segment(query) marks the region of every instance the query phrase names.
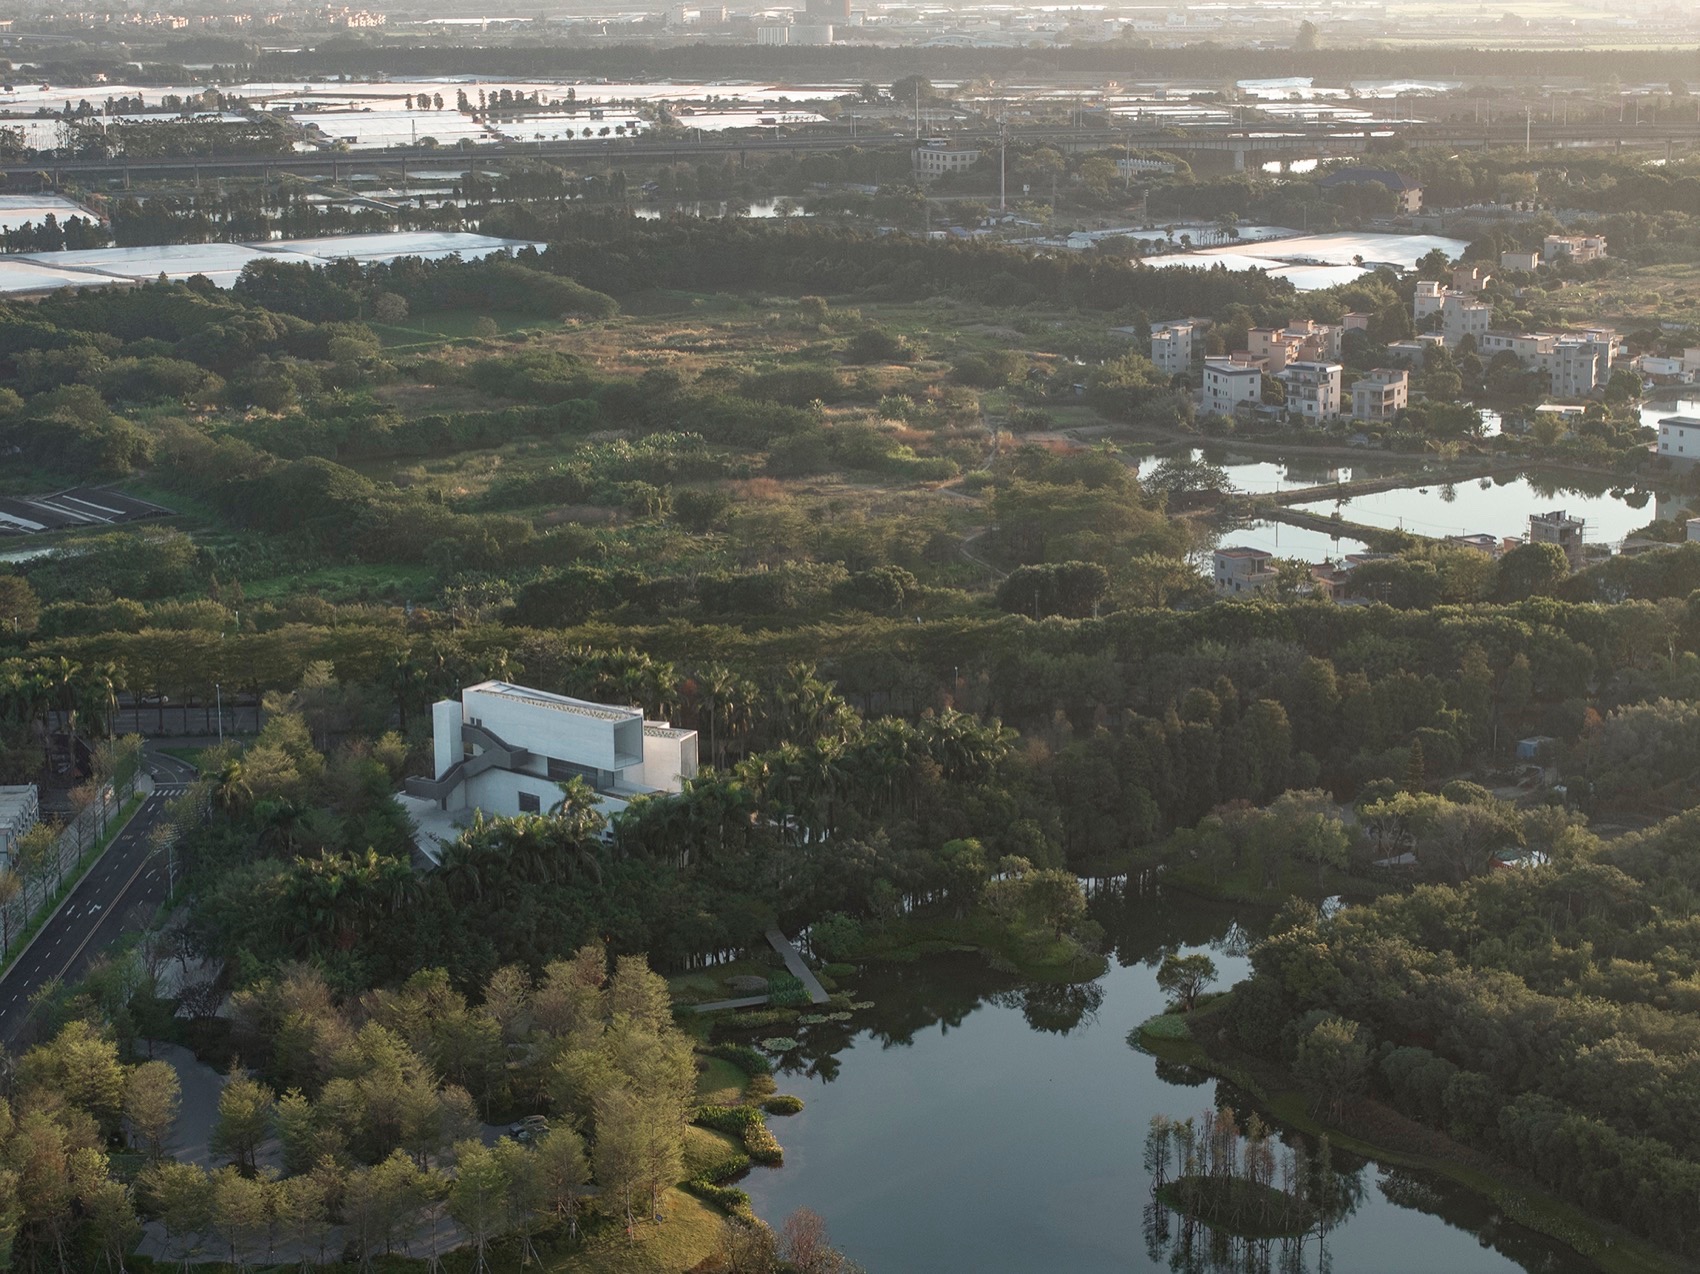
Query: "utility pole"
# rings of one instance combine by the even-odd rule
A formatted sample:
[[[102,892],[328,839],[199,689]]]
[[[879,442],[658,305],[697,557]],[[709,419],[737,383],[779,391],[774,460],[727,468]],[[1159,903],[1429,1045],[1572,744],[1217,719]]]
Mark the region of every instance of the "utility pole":
[[[1532,128],[1532,110],[1526,106],[1526,122],[1525,153],[1528,154],[1531,150]]]
[[[1006,184],[1007,172],[1006,161],[1007,139],[1007,119],[1000,121],[1000,139],[999,143],[1000,161],[999,188],[999,209],[1001,215],[1006,209]]]
[[[222,701],[221,684],[215,681],[215,697],[218,726],[218,739],[221,746],[224,740],[224,725],[222,713]]]

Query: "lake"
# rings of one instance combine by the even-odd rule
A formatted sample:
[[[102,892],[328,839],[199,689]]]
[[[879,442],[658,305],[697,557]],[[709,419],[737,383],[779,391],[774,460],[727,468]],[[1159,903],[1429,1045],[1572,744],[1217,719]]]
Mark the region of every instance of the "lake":
[[[862,977],[855,993],[875,1005],[842,1026],[800,1027],[802,1049],[779,1084],[808,1103],[800,1115],[770,1121],[786,1150],[784,1167],[756,1170],[743,1182],[759,1215],[775,1224],[802,1205],[823,1215],[836,1242],[874,1274],[890,1272],[1158,1271],[1170,1268],[1170,1246],[1144,1232],[1151,1183],[1140,1162],[1150,1118],[1198,1116],[1222,1098],[1243,1109],[1244,1097],[1198,1072],[1164,1063],[1128,1045],[1128,1033],[1164,1006],[1154,971],[1164,952],[1207,952],[1229,985],[1247,971],[1245,925],[1261,921],[1198,899],[1112,889],[1094,899],[1092,910],[1112,942],[1111,968],[1092,983],[1069,987],[1035,985],[992,970],[975,955],[942,956],[907,965],[876,966]],[[1507,1274],[1518,1269],[1570,1274],[1592,1267],[1571,1251],[1499,1218],[1487,1204],[1444,1182],[1336,1154],[1333,1161],[1361,1191],[1360,1204],[1326,1241],[1333,1270],[1402,1274]],[[1318,1269],[1317,1240],[1309,1239],[1301,1269]]]
[[[1525,535],[1530,514],[1561,509],[1585,520],[1584,542],[1614,545],[1658,516],[1669,516],[1683,502],[1678,498],[1657,501],[1652,490],[1609,486],[1605,481],[1592,482],[1572,476],[1529,474],[1514,477],[1473,479],[1452,484],[1437,482],[1351,497],[1342,501],[1326,500],[1291,506],[1324,517],[1338,511],[1344,519],[1380,528],[1404,530],[1431,537],[1484,532],[1499,537]]]

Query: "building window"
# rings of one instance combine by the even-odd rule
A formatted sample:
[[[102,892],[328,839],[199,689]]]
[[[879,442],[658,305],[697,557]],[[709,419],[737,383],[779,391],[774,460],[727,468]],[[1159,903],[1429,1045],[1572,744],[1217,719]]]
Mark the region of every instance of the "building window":
[[[519,792],[518,797],[518,807],[521,814],[529,813],[534,814],[541,812],[540,798],[536,794],[528,792]]]

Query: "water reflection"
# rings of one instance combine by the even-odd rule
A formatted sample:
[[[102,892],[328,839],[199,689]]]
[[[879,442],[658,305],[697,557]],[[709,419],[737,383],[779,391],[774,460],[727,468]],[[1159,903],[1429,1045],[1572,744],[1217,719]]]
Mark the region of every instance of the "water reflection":
[[[1110,969],[1101,977],[1075,986],[1030,982],[964,952],[871,967],[853,985],[863,1008],[849,1020],[787,1028],[800,1045],[782,1060],[781,1087],[806,1099],[801,1114],[772,1123],[787,1152],[783,1168],[756,1170],[743,1182],[760,1216],[775,1224],[800,1205],[823,1214],[836,1240],[870,1272],[924,1270],[985,1272],[1264,1269],[1355,1270],[1505,1274],[1518,1269],[1580,1271],[1589,1266],[1567,1250],[1495,1218],[1492,1207],[1439,1182],[1403,1179],[1335,1151],[1332,1168],[1356,1181],[1354,1205],[1320,1242],[1313,1231],[1302,1244],[1227,1242],[1171,1216],[1168,1246],[1153,1256],[1143,1209],[1153,1185],[1141,1153],[1153,1115],[1174,1119],[1225,1106],[1243,1126],[1254,1110],[1241,1093],[1194,1068],[1165,1063],[1128,1047],[1128,1032],[1164,1006],[1154,973],[1165,953],[1207,953],[1227,986],[1248,972],[1247,949],[1263,929],[1262,914],[1160,892],[1137,883],[1094,882],[1090,915],[1105,928]],[[1315,1148],[1283,1132],[1279,1144],[1314,1155]]]

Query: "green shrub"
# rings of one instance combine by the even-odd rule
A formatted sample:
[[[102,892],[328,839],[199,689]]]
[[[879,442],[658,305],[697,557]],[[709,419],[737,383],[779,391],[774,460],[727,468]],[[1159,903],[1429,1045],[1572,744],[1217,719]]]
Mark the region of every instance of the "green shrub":
[[[797,1010],[789,1008],[769,1009],[730,1013],[716,1022],[716,1029],[743,1031],[767,1030],[776,1027],[790,1027],[796,1022],[798,1015]]]
[[[701,1126],[732,1135],[742,1137],[748,1125],[761,1123],[764,1117],[757,1107],[747,1105],[733,1106],[702,1105],[697,1108],[695,1122]]]
[[[719,1207],[728,1214],[746,1220],[753,1220],[753,1213],[747,1192],[735,1187],[722,1186],[699,1178],[693,1178],[685,1183],[685,1188],[701,1198]]]
[[[743,1133],[743,1143],[750,1158],[755,1162],[770,1165],[780,1164],[783,1160],[783,1151],[777,1139],[763,1121],[748,1124]]]
[[[717,1045],[709,1051],[710,1055],[729,1062],[738,1067],[751,1077],[771,1073],[772,1065],[770,1059],[756,1048],[745,1044],[728,1043]]]
[[[857,965],[841,962],[832,962],[823,966],[819,972],[824,976],[835,979],[841,979],[853,976],[857,971]]]
[[[801,981],[793,975],[786,972],[774,974],[769,980],[770,1004],[776,1006],[787,1006],[808,1003],[810,999],[808,991]]]
[[[783,1152],[777,1140],[766,1126],[764,1114],[760,1108],[750,1105],[732,1107],[705,1105],[697,1108],[695,1122],[703,1126],[741,1138],[750,1160],[765,1164],[779,1164],[782,1160]]]
[[[773,1095],[777,1090],[777,1086],[771,1074],[762,1074],[752,1078],[746,1086],[745,1097],[747,1101],[758,1102]]]
[[[788,1094],[778,1094],[767,1099],[763,1103],[763,1109],[769,1114],[783,1116],[793,1115],[800,1112],[804,1107],[804,1103],[801,1098]]]
[[[1186,1017],[1178,1014],[1160,1014],[1149,1019],[1138,1028],[1136,1034],[1158,1040],[1168,1040],[1173,1041],[1190,1039],[1190,1028]]]

